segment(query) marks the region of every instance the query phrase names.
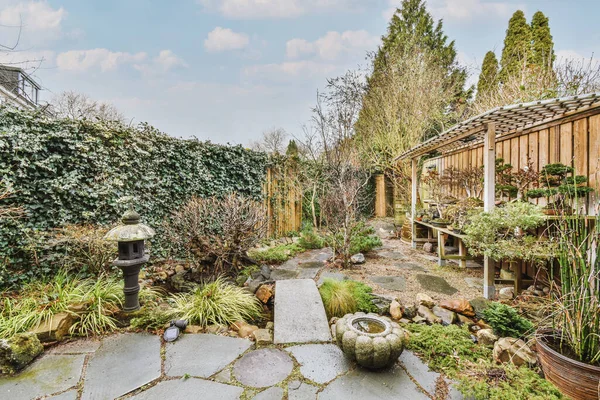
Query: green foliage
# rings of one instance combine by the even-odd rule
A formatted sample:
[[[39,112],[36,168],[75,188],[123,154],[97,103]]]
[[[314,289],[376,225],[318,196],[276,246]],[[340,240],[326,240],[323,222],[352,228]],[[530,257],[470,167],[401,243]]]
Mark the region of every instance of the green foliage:
[[[279,264],[284,262],[293,257],[298,253],[304,251],[304,248],[298,244],[294,243],[290,244],[282,244],[263,250],[252,249],[248,254],[250,258],[259,263],[274,264]]]
[[[546,207],[552,207],[563,208],[578,198],[586,196],[589,193],[593,192],[593,189],[584,185],[589,181],[587,177],[580,175],[573,175],[575,171],[572,167],[559,163],[545,165],[540,172],[540,183],[545,187],[540,189],[535,189],[527,191],[527,197],[534,198],[556,196],[553,203],[551,203]]]
[[[553,38],[550,32],[549,19],[540,11],[538,11],[533,15],[531,23],[532,45],[532,52],[531,63],[537,66],[551,66],[555,59]]]
[[[485,56],[482,65],[481,71],[478,82],[477,87],[477,97],[497,89],[498,83],[498,61],[494,52],[492,51],[488,51]]]
[[[252,320],[261,316],[262,310],[261,304],[255,296],[244,289],[228,283],[221,276],[212,282],[206,284],[190,293],[173,294],[173,316],[178,318],[187,320],[191,324],[205,326],[213,324],[222,324],[229,325],[235,322]]]
[[[519,315],[516,309],[505,304],[493,302],[482,312],[484,320],[493,328],[495,333],[501,337],[511,337],[520,338],[532,332],[534,327],[532,322]]]
[[[194,195],[203,197],[220,196],[234,192],[258,199],[261,195],[266,167],[269,162],[265,154],[251,151],[239,146],[222,146],[196,140],[182,140],[168,136],[145,124],[135,127],[127,127],[117,123],[50,119],[41,114],[4,108],[0,108],[0,173],[6,185],[12,186],[14,193],[10,200],[12,204],[23,207],[26,215],[19,219],[4,220],[0,229],[0,287],[14,285],[32,278],[53,272],[56,267],[41,263],[34,233],[71,224],[109,224],[115,222],[125,209],[119,200],[125,196],[134,196],[137,210],[147,224],[159,228],[163,218]],[[160,253],[165,243],[160,228],[153,242],[155,255]]]
[[[504,45],[500,62],[501,68],[500,75],[501,81],[506,81],[508,77],[517,75],[526,67],[531,55],[531,28],[526,19],[523,11],[517,10],[513,15],[509,21],[508,27],[504,41]]]
[[[354,313],[359,311],[368,312],[374,312],[376,309],[371,300],[372,289],[363,283],[349,280],[337,281],[330,279],[325,279],[319,290],[326,311],[329,318],[336,317],[341,317],[349,313]]]
[[[382,246],[382,241],[377,235],[376,237],[374,228],[363,223],[357,226],[351,238],[350,243],[350,253],[352,254],[363,253],[368,252],[377,247]]]
[[[130,324],[132,328],[150,331],[155,331],[164,328],[167,323],[172,320],[172,310],[167,310],[159,308],[154,303],[149,307],[143,307],[137,312],[137,316],[131,319]]]
[[[298,244],[305,249],[319,249],[325,247],[325,239],[319,235],[315,228],[308,224],[303,227],[300,238]]]

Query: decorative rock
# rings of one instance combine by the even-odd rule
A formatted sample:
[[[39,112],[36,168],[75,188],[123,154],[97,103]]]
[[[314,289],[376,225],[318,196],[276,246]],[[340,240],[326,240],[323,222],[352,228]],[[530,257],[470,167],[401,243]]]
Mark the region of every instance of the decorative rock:
[[[49,319],[46,320],[36,328],[33,331],[41,342],[46,342],[60,340],[67,336],[71,327],[75,321],[74,314],[63,312],[54,315]]]
[[[514,338],[507,337],[499,339],[495,344],[493,351],[493,356],[497,363],[502,363],[511,362],[516,366],[520,366],[525,364],[534,365],[536,362],[536,358],[534,354],[524,341]]]
[[[403,308],[398,301],[395,300],[391,302],[389,311],[392,318],[392,319],[396,320],[400,320],[402,318],[403,314]]]
[[[450,325],[456,322],[457,318],[456,313],[452,311],[438,306],[434,306],[432,310],[433,314],[440,318],[442,322],[443,325]]]
[[[480,330],[476,332],[476,336],[479,343],[486,346],[493,346],[494,344],[498,339],[498,337],[494,334],[492,329],[480,329]]]
[[[366,260],[365,261],[365,257],[362,253],[358,253],[354,255],[352,255],[350,261],[354,264],[364,264]]]
[[[511,287],[500,288],[498,298],[502,300],[512,300],[514,297],[514,289],[515,288]]]
[[[245,324],[238,329],[237,333],[239,338],[247,338],[251,337],[256,330],[258,330],[258,327],[254,325]]]
[[[262,303],[266,304],[273,296],[274,289],[274,285],[268,285],[264,284],[260,286],[256,292],[256,296]]]
[[[470,303],[465,299],[457,299],[453,300],[445,300],[439,303],[440,307],[453,311],[459,314],[465,315],[470,317],[474,317],[475,313]]]
[[[20,333],[8,340],[4,339],[0,340],[0,372],[7,374],[12,374],[24,368],[43,352],[43,347],[35,333]]]
[[[274,325],[273,321],[270,321],[266,323],[265,329],[272,330],[274,329]]]
[[[417,316],[417,307],[413,305],[409,306],[404,307],[404,317],[408,319],[411,319]]]
[[[482,318],[482,312],[489,306],[490,302],[491,301],[483,297],[478,297],[469,301],[474,311],[477,318]]]
[[[206,332],[208,333],[215,334],[219,334],[227,332],[228,328],[226,326],[219,324],[211,324],[213,325],[208,325],[206,328]]]
[[[393,298],[389,296],[372,294],[372,298],[371,300],[372,304],[374,304],[377,309],[377,313],[381,315],[389,314],[391,302],[393,301]]]
[[[469,326],[474,324],[474,321],[468,317],[465,316],[461,314],[457,314],[458,320],[458,324],[463,325],[467,325]]]
[[[424,305],[420,305],[417,310],[418,314],[422,317],[430,324],[441,323],[442,319],[434,314],[429,308]]]
[[[273,341],[273,336],[272,331],[271,331],[267,329],[258,329],[253,332],[253,336],[255,340],[256,343],[260,345],[264,345],[271,344]]]
[[[247,289],[252,293],[256,293],[256,292],[263,283],[264,281],[265,283],[265,278],[261,275],[260,274],[257,278],[250,281],[248,285],[247,284]]]
[[[427,242],[423,244],[423,251],[428,253],[432,253],[434,249],[433,244],[428,242]]]
[[[184,333],[189,334],[195,334],[202,333],[203,331],[203,327],[196,325],[187,325],[186,330],[185,328]]]
[[[410,323],[410,320],[405,318],[401,318],[398,322],[401,324],[406,324]]]
[[[418,293],[416,296],[416,304],[420,306],[421,305],[423,305],[429,308],[432,308],[435,304],[434,300],[431,297],[424,293]]]
[[[427,320],[419,315],[418,315],[413,318],[412,319],[413,322],[418,324],[423,323],[425,323]]]
[[[262,265],[260,270],[260,274],[265,280],[269,280],[271,277],[271,269],[270,267],[266,265]]]

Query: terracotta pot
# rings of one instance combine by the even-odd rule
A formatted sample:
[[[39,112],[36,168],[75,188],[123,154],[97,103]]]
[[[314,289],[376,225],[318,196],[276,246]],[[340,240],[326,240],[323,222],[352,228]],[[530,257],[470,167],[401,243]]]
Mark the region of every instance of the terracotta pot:
[[[553,331],[549,330],[540,330],[537,334],[537,343],[536,347],[540,364],[546,379],[555,384],[560,391],[574,400],[587,400],[600,398],[600,367],[580,362],[565,356],[550,347],[547,340],[548,337],[554,337]]]

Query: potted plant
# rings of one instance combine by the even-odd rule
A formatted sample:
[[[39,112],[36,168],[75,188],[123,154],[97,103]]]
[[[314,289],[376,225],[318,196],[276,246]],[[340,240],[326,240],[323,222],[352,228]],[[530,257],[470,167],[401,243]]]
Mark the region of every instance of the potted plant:
[[[471,217],[483,211],[483,201],[478,198],[468,197],[448,206],[446,209],[446,216],[451,222],[452,230],[458,233],[462,233],[465,227],[469,222]]]
[[[548,203],[544,208],[544,212],[548,215],[563,214],[570,214],[573,210],[570,204],[570,200],[583,197],[594,190],[586,185],[587,181],[587,177],[580,175],[574,175],[574,168],[559,163],[549,164],[543,167],[540,174],[540,182],[543,188],[529,190],[526,197],[533,198],[547,197]]]
[[[552,293],[554,309],[551,328],[537,331],[537,347],[539,361],[547,379],[553,383],[565,394],[574,400],[598,399],[600,387],[600,290],[599,270],[600,264],[598,259],[600,252],[600,217],[596,217],[594,223],[579,216],[560,218],[555,224],[559,243],[557,253],[558,276],[559,280]]]

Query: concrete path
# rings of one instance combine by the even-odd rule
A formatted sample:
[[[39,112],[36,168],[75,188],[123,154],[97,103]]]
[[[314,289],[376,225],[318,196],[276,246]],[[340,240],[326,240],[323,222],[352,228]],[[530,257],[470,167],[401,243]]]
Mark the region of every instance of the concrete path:
[[[276,281],[276,291],[274,311],[274,342],[277,344],[323,342],[331,342],[331,333],[321,297],[315,283],[312,279],[294,279]]]
[[[70,400],[92,399],[96,400],[127,399],[145,400],[190,399],[232,400],[236,399],[279,400],[322,399],[397,400],[444,399],[441,393],[436,393],[436,384],[440,374],[432,372],[412,353],[405,351],[394,368],[375,372],[362,369],[346,359],[340,349],[334,344],[275,345],[256,349],[254,343],[244,339],[204,334],[183,335],[174,343],[162,344],[159,336],[129,333],[110,336],[101,341],[81,340],[58,346],[47,352],[20,374],[13,377],[0,377],[0,399],[21,400],[41,399]],[[463,399],[455,390],[450,390],[451,395],[447,399]]]

